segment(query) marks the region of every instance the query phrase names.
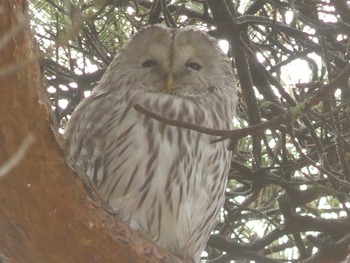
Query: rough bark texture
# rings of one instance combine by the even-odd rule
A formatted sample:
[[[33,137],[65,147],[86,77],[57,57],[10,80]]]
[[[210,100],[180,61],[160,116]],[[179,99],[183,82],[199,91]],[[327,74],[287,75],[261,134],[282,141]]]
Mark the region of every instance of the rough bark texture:
[[[21,16],[27,14],[26,0],[1,0],[0,32],[0,167],[17,152],[25,138],[31,133],[34,137],[34,141],[29,147],[23,159],[5,176],[0,179],[0,253],[7,257],[8,262],[33,262],[37,263],[64,262],[174,262],[173,258],[150,241],[146,241],[136,233],[132,231],[114,215],[106,210],[95,193],[65,163],[63,154],[55,139],[53,132],[50,127],[52,121],[49,106],[43,101],[42,80],[38,61],[32,59],[35,54],[35,49],[27,18],[19,32],[10,38],[5,45],[1,44],[18,27]],[[20,66],[15,70],[10,70],[13,65]],[[28,63],[21,68],[20,65]]]

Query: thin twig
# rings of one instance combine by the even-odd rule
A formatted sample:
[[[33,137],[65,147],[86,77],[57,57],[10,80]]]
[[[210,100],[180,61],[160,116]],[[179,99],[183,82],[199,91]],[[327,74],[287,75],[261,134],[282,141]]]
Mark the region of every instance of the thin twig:
[[[0,166],[0,178],[1,178],[10,172],[23,158],[29,147],[34,141],[34,136],[31,134],[29,134],[24,140],[17,151],[16,152],[10,159]]]
[[[10,30],[10,31],[0,38],[0,50],[7,44],[9,40],[13,38],[20,33],[22,29],[26,26],[27,21],[27,17],[26,17],[22,14],[18,13],[17,16],[17,22],[18,24]]]
[[[4,68],[0,68],[0,79],[7,75],[9,75],[19,71],[20,70],[27,67],[27,66],[32,64],[32,63],[37,61],[40,57],[40,55],[33,55],[26,60],[12,64],[8,65]]]
[[[350,77],[350,62],[337,77],[327,84],[320,87],[319,91],[309,98],[305,99],[303,102],[273,118],[268,121],[240,129],[236,130],[221,130],[213,129],[196,125],[186,122],[177,120],[169,119],[151,111],[137,104],[133,106],[137,111],[160,122],[167,124],[167,125],[184,128],[200,132],[204,134],[222,137],[212,141],[213,144],[230,138],[236,141],[249,135],[255,135],[267,129],[278,128],[282,124],[287,124],[292,123],[301,117],[310,109],[315,106],[328,94],[332,92],[342,83]]]
[[[137,104],[135,106],[134,104],[134,109],[143,114],[149,117],[158,121],[166,124],[172,126],[184,128],[200,132],[204,134],[216,136],[224,136],[233,131],[221,130],[213,129],[196,125],[187,122],[176,120],[166,118],[143,107]]]

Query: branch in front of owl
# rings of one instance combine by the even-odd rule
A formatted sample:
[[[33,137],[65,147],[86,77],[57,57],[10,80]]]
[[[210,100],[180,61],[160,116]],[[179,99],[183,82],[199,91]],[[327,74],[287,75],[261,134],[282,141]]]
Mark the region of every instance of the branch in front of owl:
[[[259,133],[274,126],[278,126],[278,125],[291,119],[288,112],[285,112],[277,116],[266,122],[236,130],[219,130],[206,127],[200,126],[190,123],[178,120],[169,119],[151,111],[137,104],[134,105],[134,109],[143,114],[151,118],[168,125],[183,128],[193,130],[204,134],[221,137],[210,142],[215,143],[228,139],[236,141],[250,135],[254,135]],[[284,126],[281,127],[284,129]]]
[[[233,131],[227,130],[219,130],[200,126],[186,122],[183,121],[166,118],[143,107],[138,104],[135,104],[134,107],[135,110],[151,118],[168,125],[192,130],[197,131],[204,134],[216,136],[224,136]]]
[[[349,79],[350,75],[350,64],[348,64],[338,76],[328,83],[320,87],[318,91],[312,96],[306,99],[301,103],[287,110],[265,122],[243,128],[236,130],[219,130],[200,126],[183,121],[166,118],[143,107],[138,104],[134,105],[134,109],[143,114],[158,121],[168,125],[197,131],[208,135],[219,136],[220,138],[213,140],[212,143],[216,143],[230,138],[234,143],[243,138],[250,135],[255,135],[260,133],[267,129],[275,128],[276,129],[286,129],[286,125],[289,126],[294,122],[303,116],[306,112],[319,103],[329,94],[339,87],[340,84]]]

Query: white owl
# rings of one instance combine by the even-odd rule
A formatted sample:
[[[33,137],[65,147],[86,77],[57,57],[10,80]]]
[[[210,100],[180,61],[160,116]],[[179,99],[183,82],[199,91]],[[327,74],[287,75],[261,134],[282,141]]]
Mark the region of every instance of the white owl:
[[[169,250],[182,255],[186,261],[199,262],[200,256],[213,229],[217,222],[219,213],[224,201],[225,191],[231,155],[227,148],[226,142],[211,143],[214,137],[187,129],[165,125],[136,111],[133,106],[138,104],[165,117],[215,129],[231,129],[237,101],[236,84],[230,61],[220,49],[216,41],[203,32],[189,28],[173,29],[156,26],[150,26],[143,29],[132,38],[115,58],[105,73],[92,95],[81,102],[72,115],[66,127],[64,135],[69,157],[77,168],[84,171],[93,181],[105,199],[121,216],[130,226]]]

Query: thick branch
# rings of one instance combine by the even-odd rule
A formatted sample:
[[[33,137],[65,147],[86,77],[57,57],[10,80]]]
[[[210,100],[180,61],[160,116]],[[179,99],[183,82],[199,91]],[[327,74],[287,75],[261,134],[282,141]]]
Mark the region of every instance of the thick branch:
[[[31,65],[3,75],[0,84],[1,95],[0,100],[0,165],[4,163],[17,153],[24,138],[32,133],[34,139],[16,165],[6,170],[6,174],[0,179],[0,253],[14,262],[43,262],[47,263],[54,262],[160,262],[177,260],[150,241],[146,240],[123,223],[112,213],[107,211],[92,186],[80,179],[66,164],[62,153],[50,128],[50,109],[45,100],[38,63],[34,61]],[[1,1],[2,14],[0,18],[0,37],[4,36],[18,27],[18,22],[21,17],[26,19],[26,26],[20,29],[3,43],[0,50],[0,70],[6,70],[8,66],[30,60],[36,52],[33,48],[33,41],[26,14],[26,1],[22,0]]]

